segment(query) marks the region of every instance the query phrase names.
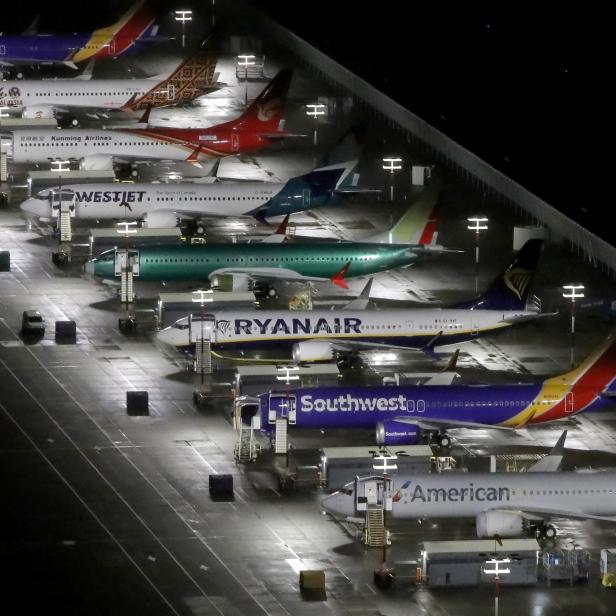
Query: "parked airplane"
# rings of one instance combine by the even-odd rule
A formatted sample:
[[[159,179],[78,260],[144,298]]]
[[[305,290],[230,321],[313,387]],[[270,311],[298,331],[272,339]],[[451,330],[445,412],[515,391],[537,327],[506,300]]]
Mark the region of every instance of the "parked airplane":
[[[273,428],[277,418],[288,417],[290,424],[299,429],[376,428],[376,443],[388,445],[414,444],[420,442],[423,432],[433,432],[439,445],[446,447],[450,445],[449,428],[483,428],[490,427],[516,429],[535,424],[567,418],[583,411],[596,410],[613,403],[616,396],[616,330],[575,369],[533,384],[489,385],[418,385],[374,387],[333,387],[301,388],[283,391],[273,391],[245,400],[245,406],[251,406],[252,414],[259,415],[261,428],[267,430]]]
[[[92,79],[90,74],[71,79],[59,79],[3,81],[0,85],[0,106],[19,113],[23,118],[51,118],[60,113],[66,114],[78,110],[88,110],[98,114],[102,110],[117,109],[127,111],[183,104],[220,88],[215,73],[217,57],[201,49],[182,61],[172,72],[144,79]]]
[[[546,521],[556,517],[616,522],[616,474],[615,470],[556,472],[551,458],[561,459],[566,430],[552,451],[524,473],[501,472],[487,473],[434,473],[411,475],[360,477],[340,490],[322,498],[321,505],[334,515],[356,517],[365,513],[369,506],[384,506],[394,518],[403,519],[440,518],[475,518],[477,536],[498,538],[519,536],[531,532],[540,537],[553,538],[557,533],[556,528]]]
[[[319,167],[308,173],[280,183],[259,182],[191,183],[167,184],[138,183],[122,186],[116,183],[98,184],[72,184],[62,186],[62,201],[72,200],[71,215],[78,219],[110,219],[123,218],[143,220],[147,227],[174,227],[180,219],[198,219],[203,216],[254,216],[260,219],[337,203],[342,195],[363,190],[355,184],[357,177],[352,173],[358,164],[359,148],[354,133],[350,133],[336,146]],[[19,206],[23,211],[49,221],[59,216],[58,189],[45,188],[34,197],[28,199]],[[342,152],[353,159],[341,157]]]
[[[396,236],[396,228],[403,223],[405,229],[413,229],[415,234],[404,237],[409,243],[388,244],[361,242],[284,243],[286,220],[276,234],[259,243],[247,243],[240,245],[231,243],[217,244],[163,245],[147,246],[131,249],[135,275],[144,280],[203,280],[208,277],[214,287],[218,286],[236,291],[250,289],[257,283],[269,285],[273,281],[308,282],[333,282],[346,289],[345,277],[363,276],[417,262],[429,254],[446,250],[431,243],[435,236],[433,219],[430,213],[422,209],[412,225],[408,222],[414,208],[412,207],[392,229],[392,235]],[[85,271],[98,277],[112,278],[116,275],[118,258],[122,258],[123,251],[109,250],[85,264]]]
[[[0,65],[8,65],[28,63],[62,63],[72,68],[77,68],[75,64],[92,59],[119,56],[136,43],[155,40],[158,26],[154,26],[155,15],[150,2],[146,0],[138,0],[116,23],[89,33],[59,34],[34,34],[0,35]]]
[[[483,295],[475,299],[470,307],[445,309],[435,308],[421,309],[371,310],[335,312],[323,310],[299,311],[218,312],[205,316],[209,323],[210,341],[214,347],[259,347],[275,345],[291,345],[293,359],[296,363],[330,360],[338,353],[356,352],[361,350],[422,348],[468,341],[539,316],[537,312],[526,310],[526,303],[543,241],[529,240]],[[347,274],[364,275],[384,258],[378,255],[379,250],[389,255],[391,249],[399,255],[401,250],[399,246],[392,247],[363,245],[364,252],[357,252],[356,244],[332,244],[323,249],[321,244],[300,248],[301,252],[290,252],[298,266],[299,271],[326,272],[331,260],[338,258],[336,265],[346,260],[350,263]],[[192,346],[195,342],[191,323],[196,317],[185,317],[157,333],[160,341],[179,348]],[[105,268],[109,278],[113,272],[113,257],[111,253]],[[158,265],[163,270],[174,266],[165,262]],[[282,262],[282,266],[288,268],[292,263]],[[169,253],[164,257],[170,260],[173,254]]]
[[[197,163],[200,159],[225,156],[255,151],[268,145],[274,140],[290,135],[279,127],[285,107],[286,98],[292,75],[291,69],[282,69],[238,119],[208,128],[132,128],[111,130],[91,129],[58,130],[50,129],[14,130],[8,145],[8,155],[16,163],[41,163],[56,159],[79,161],[81,168],[86,170],[111,169],[113,161],[138,161],[151,159],[184,161]]]

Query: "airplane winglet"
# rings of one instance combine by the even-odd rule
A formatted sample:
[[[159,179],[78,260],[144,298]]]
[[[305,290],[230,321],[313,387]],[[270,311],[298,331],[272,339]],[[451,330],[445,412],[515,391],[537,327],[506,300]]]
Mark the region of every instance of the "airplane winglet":
[[[122,107],[121,109],[125,111],[131,111],[132,109],[133,104],[134,104],[137,97],[137,93],[134,93]]]
[[[197,164],[198,162],[199,155],[201,152],[201,146],[197,146],[193,152],[186,158],[186,162],[193,164]]]
[[[371,289],[373,282],[373,278],[371,277],[366,284],[359,295],[358,298],[365,299],[369,299],[370,297]]]
[[[279,225],[274,233],[274,235],[282,235],[286,236],[290,215],[291,214],[286,214],[286,215]]]
[[[344,289],[348,289],[348,286],[345,280],[345,277],[351,265],[350,261],[344,265],[337,273],[332,276],[330,280],[335,284],[339,286]]]
[[[147,104],[145,110],[142,116],[138,122],[143,124],[148,125],[149,121],[150,113],[152,108],[152,104]]]
[[[565,429],[558,440],[554,447],[549,451],[547,455],[542,458],[529,467],[526,472],[557,472],[560,468],[564,454],[564,445],[568,431]]]
[[[455,350],[455,351],[449,360],[449,361],[445,367],[443,368],[443,372],[452,372],[456,370],[460,350],[459,348]]]

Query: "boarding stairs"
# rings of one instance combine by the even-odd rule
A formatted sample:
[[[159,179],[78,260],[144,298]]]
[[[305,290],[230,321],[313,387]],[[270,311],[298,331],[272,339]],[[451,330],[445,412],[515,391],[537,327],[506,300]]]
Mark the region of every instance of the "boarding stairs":
[[[274,452],[276,454],[287,454],[288,450],[288,422],[287,418],[276,418],[275,429]]]
[[[131,303],[134,301],[134,297],[133,276],[132,267],[128,267],[123,269],[121,278],[120,293],[120,298],[122,303]]]
[[[71,206],[73,205],[72,201],[60,201],[59,216],[58,226],[60,234],[60,238],[59,239],[61,243],[72,242]]]
[[[371,547],[382,547],[385,545],[386,537],[386,532],[384,524],[384,511],[382,505],[369,505],[366,511],[365,540],[365,544]]]
[[[195,352],[195,364],[197,372],[211,375],[212,371],[211,343],[209,338],[197,338]]]
[[[246,425],[242,425],[239,429],[238,441],[235,446],[234,455],[236,462],[243,463],[247,463],[256,460],[259,450],[259,446],[256,442],[253,427]]]

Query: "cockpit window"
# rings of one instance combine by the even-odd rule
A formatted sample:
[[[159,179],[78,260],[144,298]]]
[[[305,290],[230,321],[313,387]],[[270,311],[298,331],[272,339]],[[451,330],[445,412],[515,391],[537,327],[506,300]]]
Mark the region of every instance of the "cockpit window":
[[[354,491],[352,487],[345,487],[340,489],[340,492],[346,495],[353,495]]]
[[[49,197],[50,193],[50,189],[43,189],[36,194],[36,197],[39,198],[44,199]]]
[[[181,330],[185,330],[189,328],[189,324],[187,323],[179,322],[175,322],[172,327]]]

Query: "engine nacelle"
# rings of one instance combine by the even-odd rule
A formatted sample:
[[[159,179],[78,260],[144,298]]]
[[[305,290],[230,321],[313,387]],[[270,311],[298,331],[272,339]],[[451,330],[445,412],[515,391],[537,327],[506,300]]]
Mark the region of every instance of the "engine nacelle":
[[[22,114],[22,118],[32,119],[55,118],[53,107],[46,105],[29,105],[23,109]]]
[[[332,346],[329,342],[309,341],[305,342],[300,342],[293,345],[292,354],[294,363],[298,364],[304,362],[328,361],[333,359],[334,353]]]
[[[96,170],[109,171],[113,171],[113,161],[112,156],[100,154],[98,155],[93,155],[87,156],[81,159],[79,165],[80,169],[88,171]]]
[[[244,292],[251,291],[253,286],[251,277],[246,274],[214,274],[210,279],[212,289],[227,292]]]
[[[177,226],[178,222],[177,217],[173,212],[165,211],[153,211],[145,214],[143,218],[143,223],[145,227],[152,228],[171,228]]]
[[[379,422],[376,426],[376,443],[379,445],[411,445],[421,442],[422,436],[421,428],[417,426],[394,421]]]
[[[476,517],[476,530],[478,538],[491,538],[498,534],[501,537],[516,537],[524,534],[526,529],[525,519],[520,514],[513,512],[489,511],[479,513]]]

